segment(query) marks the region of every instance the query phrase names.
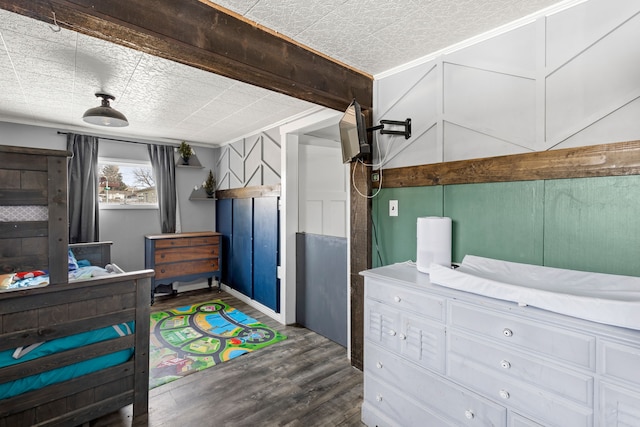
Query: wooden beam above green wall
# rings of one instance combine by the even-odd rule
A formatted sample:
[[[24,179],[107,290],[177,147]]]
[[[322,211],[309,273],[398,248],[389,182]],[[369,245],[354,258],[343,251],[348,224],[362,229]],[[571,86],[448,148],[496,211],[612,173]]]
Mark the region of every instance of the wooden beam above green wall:
[[[477,183],[523,181],[553,179],[635,175],[640,174],[640,141],[623,142],[554,150],[476,159],[447,162],[400,168],[384,169],[382,187],[387,188]]]
[[[156,56],[191,66],[341,111],[355,98],[366,110],[372,107],[372,76],[356,70],[262,27],[209,2],[194,0],[156,0],[152,2],[144,0],[0,0],[0,8],[53,24],[53,11],[61,27],[128,47]]]

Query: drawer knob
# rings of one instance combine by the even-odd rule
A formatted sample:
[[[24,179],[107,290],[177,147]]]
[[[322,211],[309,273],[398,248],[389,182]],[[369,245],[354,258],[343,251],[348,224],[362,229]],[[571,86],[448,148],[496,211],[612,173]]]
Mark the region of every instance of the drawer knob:
[[[161,271],[160,269],[161,273],[165,273],[165,269],[161,269]]]
[[[378,361],[376,364],[376,366],[378,369],[382,369],[383,365],[382,363]]]
[[[376,400],[377,402],[381,402],[383,399],[382,395],[378,394],[376,396]]]
[[[503,335],[506,337],[511,337],[513,335],[513,331],[507,328],[506,327],[503,331]]]
[[[470,420],[474,419],[475,415],[473,411],[471,410],[466,410],[465,413],[465,417]]]
[[[508,391],[504,390],[500,390],[499,392],[499,396],[503,399],[505,399],[505,400],[510,398],[510,395]]]
[[[407,338],[405,334],[401,333],[400,332],[399,338],[402,340],[406,340],[406,338]]]
[[[505,369],[509,369],[511,366],[510,362],[506,360],[502,360],[500,363],[501,367]]]
[[[396,331],[392,330],[389,330],[388,333],[390,336],[394,336],[396,335]]]
[[[395,302],[397,303],[401,302],[401,298],[399,296],[395,296],[394,299]]]

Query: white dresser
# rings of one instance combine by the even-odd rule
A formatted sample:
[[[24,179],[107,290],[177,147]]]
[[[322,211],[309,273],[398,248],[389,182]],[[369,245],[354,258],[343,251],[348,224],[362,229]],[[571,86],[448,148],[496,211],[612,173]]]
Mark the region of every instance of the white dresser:
[[[517,427],[546,426],[569,427],[640,426],[640,331],[609,326],[442,287],[430,284],[428,274],[419,273],[414,266],[398,264],[362,272],[365,277],[365,329],[363,422],[369,426],[502,426]]]

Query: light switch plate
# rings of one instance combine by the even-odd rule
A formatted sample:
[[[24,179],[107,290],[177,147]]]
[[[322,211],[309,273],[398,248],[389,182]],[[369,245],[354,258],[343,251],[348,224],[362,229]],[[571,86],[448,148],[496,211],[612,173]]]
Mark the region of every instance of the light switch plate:
[[[389,216],[398,216],[398,200],[390,200],[389,203]]]

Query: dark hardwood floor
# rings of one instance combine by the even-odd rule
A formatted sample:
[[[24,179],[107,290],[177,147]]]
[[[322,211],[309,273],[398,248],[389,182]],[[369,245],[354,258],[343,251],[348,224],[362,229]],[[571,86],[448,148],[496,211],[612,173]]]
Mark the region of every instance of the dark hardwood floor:
[[[286,340],[161,386],[150,391],[148,425],[153,427],[184,426],[286,426],[290,427],[333,426],[363,426],[359,419],[363,393],[363,373],[352,367],[347,359],[345,348],[305,328],[293,326],[284,326],[227,293],[204,289],[182,293],[177,296],[157,297],[151,311],[219,299],[288,336]],[[128,406],[117,412],[93,421],[89,424],[94,427],[115,426],[120,427],[131,426],[132,407]]]

